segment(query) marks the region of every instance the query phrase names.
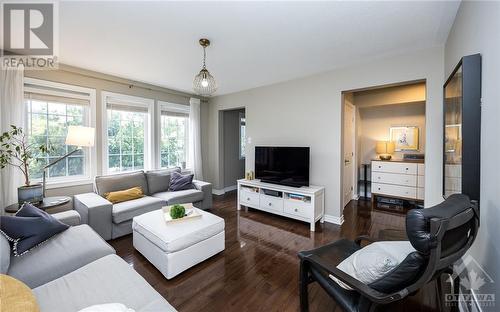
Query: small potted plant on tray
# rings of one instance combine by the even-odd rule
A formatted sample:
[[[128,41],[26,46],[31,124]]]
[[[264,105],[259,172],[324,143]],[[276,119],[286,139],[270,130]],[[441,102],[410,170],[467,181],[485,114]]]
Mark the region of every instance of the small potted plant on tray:
[[[9,165],[19,169],[23,174],[25,182],[23,186],[18,187],[18,202],[21,204],[25,202],[38,203],[43,200],[43,188],[41,183],[32,183],[30,179],[30,174],[29,169],[32,162],[37,161],[37,158],[42,154],[46,154],[49,150],[48,146],[44,144],[40,145],[28,141],[28,137],[21,127],[11,125],[11,130],[3,133],[0,137],[0,169],[2,169]]]

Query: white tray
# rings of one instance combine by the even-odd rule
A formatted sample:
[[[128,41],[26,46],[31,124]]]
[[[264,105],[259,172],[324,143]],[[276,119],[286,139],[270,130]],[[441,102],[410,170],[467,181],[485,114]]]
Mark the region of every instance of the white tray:
[[[200,217],[201,217],[201,214],[193,207],[192,203],[188,203],[186,204],[181,204],[185,209],[186,216],[182,218],[174,219],[170,216],[170,209],[175,205],[173,205],[162,207],[163,213],[164,218],[167,223],[176,222],[193,219]]]

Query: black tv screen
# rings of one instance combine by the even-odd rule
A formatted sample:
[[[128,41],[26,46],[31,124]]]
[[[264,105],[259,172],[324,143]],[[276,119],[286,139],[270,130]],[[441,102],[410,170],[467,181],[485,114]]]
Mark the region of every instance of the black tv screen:
[[[265,182],[296,187],[309,186],[310,147],[273,147],[255,146],[255,178]]]

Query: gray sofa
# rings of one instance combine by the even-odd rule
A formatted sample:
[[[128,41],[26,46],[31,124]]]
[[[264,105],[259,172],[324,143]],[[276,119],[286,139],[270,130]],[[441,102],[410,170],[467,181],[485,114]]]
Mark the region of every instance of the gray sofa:
[[[121,303],[137,312],[176,311],[173,307],[141,277],[138,273],[123,260],[115,254],[115,250],[87,225],[76,225],[79,220],[75,211],[53,215],[58,219],[73,226],[42,244],[23,256],[17,257],[12,256],[8,240],[0,234],[0,249],[1,273],[9,275],[23,282],[32,288],[41,312],[75,312],[92,305],[110,303]]]
[[[169,191],[171,172],[175,171],[180,172],[180,168],[149,171],[140,171],[129,173],[96,177],[95,182],[96,193],[87,193],[74,196],[74,207],[82,217],[82,222],[88,224],[106,240],[117,238],[132,233],[132,221],[133,217],[158,209],[166,205],[188,203],[192,202],[197,207],[204,210],[212,207],[212,187],[211,183],[193,180],[194,188],[175,192]],[[137,186],[141,187],[147,196],[134,200],[113,204],[103,197],[105,193],[127,189]]]

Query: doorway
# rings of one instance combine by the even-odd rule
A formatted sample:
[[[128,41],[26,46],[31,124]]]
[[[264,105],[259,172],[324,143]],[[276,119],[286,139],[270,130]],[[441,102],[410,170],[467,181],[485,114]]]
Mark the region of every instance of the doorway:
[[[380,148],[376,148],[382,143],[391,144],[398,141],[397,136],[398,131],[413,131],[415,138],[414,146],[406,148],[398,148],[394,151],[390,151],[390,161],[401,162],[421,160],[423,165],[425,146],[425,119],[426,85],[425,80],[419,80],[382,86],[359,89],[342,92],[342,134],[341,181],[342,185],[341,198],[343,208],[353,200],[363,199],[372,200],[371,187],[372,183],[371,174],[371,167],[372,161],[381,161],[380,156],[389,156],[380,154]],[[412,177],[401,182],[397,181],[398,176],[385,173],[377,176],[386,185],[390,185],[387,194],[391,193],[394,185],[399,191],[399,184],[405,184],[402,189],[416,193],[410,197],[416,201],[423,201],[424,186],[423,179],[419,171],[418,176]],[[406,197],[396,193],[388,197],[395,199],[402,199]]]
[[[221,142],[220,151],[222,160],[220,164],[222,165],[221,171],[222,182],[221,180],[222,192],[225,193],[231,191],[236,190],[237,186],[237,180],[245,177],[245,152],[246,130],[246,117],[245,108],[237,108],[239,109],[224,110],[220,112],[220,134]]]

